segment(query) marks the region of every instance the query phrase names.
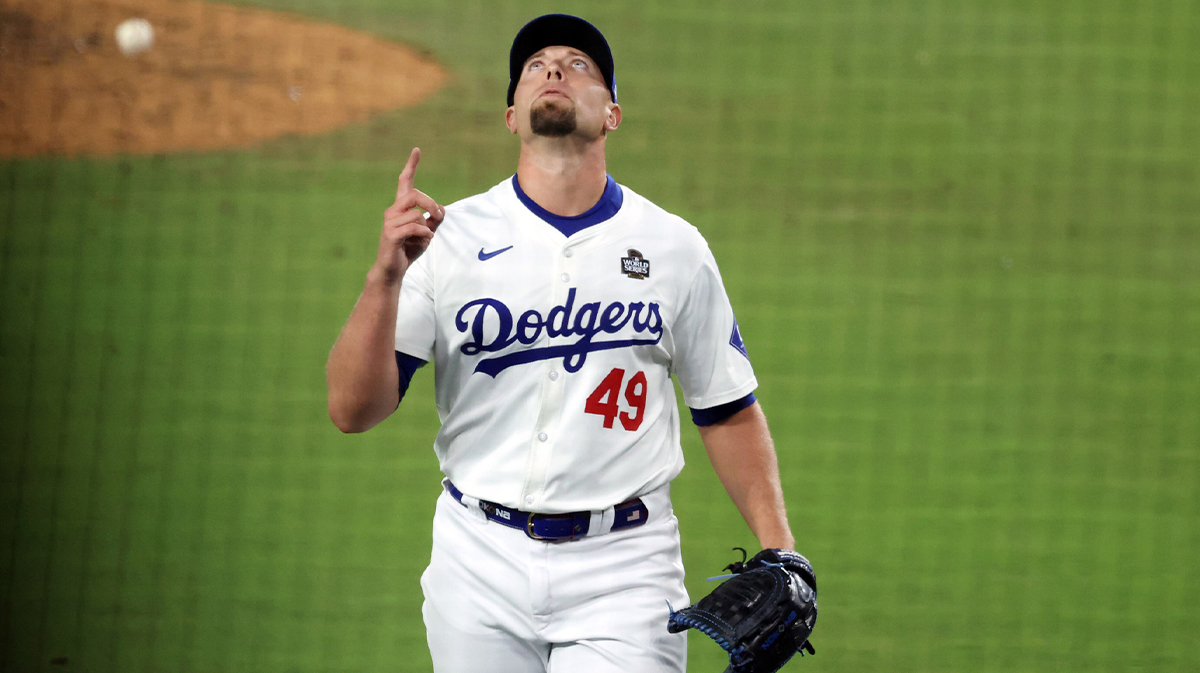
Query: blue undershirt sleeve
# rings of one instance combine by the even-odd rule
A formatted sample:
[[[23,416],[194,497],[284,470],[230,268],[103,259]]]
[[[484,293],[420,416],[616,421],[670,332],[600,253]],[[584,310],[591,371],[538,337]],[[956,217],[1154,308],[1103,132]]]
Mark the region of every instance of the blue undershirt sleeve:
[[[396,350],[395,354],[399,375],[399,399],[402,400],[417,369],[425,365],[426,361]]]
[[[696,426],[709,426],[724,420],[741,410],[747,408],[755,402],[756,398],[752,392],[739,399],[713,407],[704,409],[690,408],[692,419]]]

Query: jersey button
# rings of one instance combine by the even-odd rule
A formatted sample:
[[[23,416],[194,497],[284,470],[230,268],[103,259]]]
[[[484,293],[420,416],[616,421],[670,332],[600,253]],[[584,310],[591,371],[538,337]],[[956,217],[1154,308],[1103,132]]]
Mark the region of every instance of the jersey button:
[[[527,495],[524,500],[527,505],[533,503],[534,501],[534,496],[530,495]]]
[[[547,434],[543,432],[544,433],[539,433],[538,437],[539,441],[544,442],[545,442],[549,439]]]
[[[551,371],[548,376],[549,376],[550,380],[557,380],[558,376],[559,376],[557,371]]]
[[[569,258],[573,256],[573,251],[569,249],[565,250],[564,249],[563,256]]]
[[[569,274],[565,273],[564,272],[561,276],[561,280],[564,282],[569,282],[570,278]]]

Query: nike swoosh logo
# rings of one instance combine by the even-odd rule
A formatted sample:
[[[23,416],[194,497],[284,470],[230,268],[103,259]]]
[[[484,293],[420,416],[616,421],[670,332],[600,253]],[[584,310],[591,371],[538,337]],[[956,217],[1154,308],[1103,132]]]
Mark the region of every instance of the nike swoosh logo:
[[[514,247],[511,245],[501,249],[496,250],[492,252],[485,253],[483,248],[481,248],[478,254],[478,259],[481,261],[485,261],[494,257]]]

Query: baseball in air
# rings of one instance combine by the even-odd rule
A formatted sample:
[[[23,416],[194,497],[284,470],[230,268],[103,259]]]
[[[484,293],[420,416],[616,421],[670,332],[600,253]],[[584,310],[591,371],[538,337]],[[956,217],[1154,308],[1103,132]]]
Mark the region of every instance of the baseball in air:
[[[126,56],[133,56],[148,50],[152,46],[154,39],[154,31],[149,21],[141,18],[130,18],[120,23],[115,30],[115,38],[120,51]]]

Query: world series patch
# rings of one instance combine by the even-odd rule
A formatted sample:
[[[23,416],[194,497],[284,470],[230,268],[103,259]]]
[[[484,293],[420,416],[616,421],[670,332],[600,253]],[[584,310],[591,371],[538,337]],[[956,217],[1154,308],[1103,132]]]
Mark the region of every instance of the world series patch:
[[[634,249],[627,250],[629,256],[621,258],[621,272],[631,278],[638,279],[646,279],[650,274],[650,262],[638,251]]]

